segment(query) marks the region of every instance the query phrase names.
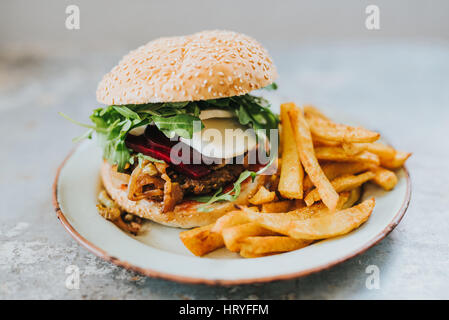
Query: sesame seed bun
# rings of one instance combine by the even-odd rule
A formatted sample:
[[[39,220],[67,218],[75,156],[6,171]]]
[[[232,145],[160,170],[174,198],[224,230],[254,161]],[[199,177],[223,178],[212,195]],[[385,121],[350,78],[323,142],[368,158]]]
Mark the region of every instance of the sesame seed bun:
[[[267,176],[263,175],[258,175],[252,183],[249,179],[242,183],[240,196],[233,202],[218,202],[211,205],[213,209],[211,212],[198,212],[197,209],[202,203],[194,201],[184,201],[175,206],[174,210],[170,212],[162,212],[162,206],[161,202],[146,200],[132,201],[128,199],[126,190],[115,187],[112,181],[112,167],[107,161],[103,161],[100,172],[104,187],[113,200],[123,209],[127,211],[143,218],[152,220],[158,223],[172,227],[189,228],[211,224],[224,214],[235,209],[234,204],[245,205],[249,205],[248,199],[252,197],[256,192],[259,186],[264,184]]]
[[[124,56],[118,65],[105,75],[99,84],[97,91],[97,100],[107,105],[142,104],[146,103],[192,101],[203,100],[242,95],[271,84],[277,76],[276,68],[267,52],[257,41],[243,34],[227,31],[202,31],[188,36],[162,38],[154,40]]]

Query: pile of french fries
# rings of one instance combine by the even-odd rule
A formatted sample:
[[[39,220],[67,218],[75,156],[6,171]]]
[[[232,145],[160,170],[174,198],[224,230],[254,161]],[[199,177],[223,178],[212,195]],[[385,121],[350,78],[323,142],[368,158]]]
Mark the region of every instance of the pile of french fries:
[[[230,212],[218,219],[215,223],[186,231],[180,233],[180,238],[186,247],[195,255],[202,256],[212,251],[225,246],[228,250],[240,253],[241,257],[254,258],[300,249],[316,241],[346,234],[357,228],[369,218],[375,206],[375,198],[358,203],[361,197],[363,184],[370,181],[387,191],[393,189],[397,183],[398,179],[394,171],[402,167],[411,154],[399,151],[385,144],[379,143],[380,134],[361,127],[353,127],[333,122],[313,106],[298,107],[293,103],[281,104],[281,145],[279,149],[278,170],[249,200],[250,206],[237,206],[235,211]]]

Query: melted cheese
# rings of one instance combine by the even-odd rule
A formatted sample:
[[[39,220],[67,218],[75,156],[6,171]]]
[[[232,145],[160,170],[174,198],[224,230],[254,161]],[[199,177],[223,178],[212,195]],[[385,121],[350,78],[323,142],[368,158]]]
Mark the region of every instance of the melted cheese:
[[[229,159],[239,156],[256,147],[257,141],[254,131],[240,124],[236,118],[210,118],[202,121],[205,127],[203,130],[194,133],[192,139],[181,138],[182,141],[201,153],[205,156],[211,158]]]
[[[234,112],[220,109],[210,109],[202,111],[199,117],[202,121],[205,127],[203,130],[194,133],[191,139],[180,138],[180,140],[193,148],[208,158],[223,159],[230,159],[239,156],[256,147],[257,141],[254,131],[240,124],[235,116]],[[143,135],[147,125],[136,127],[129,131],[129,134],[136,135]]]

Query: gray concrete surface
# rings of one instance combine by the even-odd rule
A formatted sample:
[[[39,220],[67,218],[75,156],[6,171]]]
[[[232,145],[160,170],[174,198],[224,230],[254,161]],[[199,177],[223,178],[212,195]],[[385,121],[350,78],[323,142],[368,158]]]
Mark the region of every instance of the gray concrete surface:
[[[442,43],[421,42],[409,43],[392,41],[373,43],[332,43],[299,46],[269,45],[282,77],[278,80],[280,94],[299,103],[311,102],[325,109],[339,109],[382,133],[397,147],[414,153],[409,163],[413,184],[412,200],[408,212],[399,226],[383,241],[363,254],[331,269],[299,279],[262,284],[225,287],[180,284],[164,280],[147,278],[105,262],[78,245],[58,222],[51,204],[51,187],[56,169],[65,156],[73,147],[70,139],[84,131],[59,117],[57,112],[62,111],[77,119],[86,121],[92,109],[96,107],[95,90],[100,77],[114,65],[124,50],[84,51],[50,51],[29,47],[19,50],[1,49],[0,57],[0,299],[229,299],[233,298],[252,299],[340,299],[449,298],[449,45]],[[77,265],[81,273],[80,290],[70,290],[65,287],[65,268],[70,265]],[[380,289],[368,290],[365,285],[368,265],[377,265],[380,271]]]

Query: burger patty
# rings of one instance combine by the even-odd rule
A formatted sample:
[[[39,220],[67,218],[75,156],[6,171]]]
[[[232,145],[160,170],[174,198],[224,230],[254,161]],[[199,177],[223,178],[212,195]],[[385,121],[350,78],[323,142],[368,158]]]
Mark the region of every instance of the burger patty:
[[[227,164],[227,165],[215,167],[211,165],[212,172],[209,174],[199,179],[193,179],[175,171],[171,168],[167,168],[167,173],[173,182],[178,182],[185,194],[193,194],[197,195],[206,194],[217,191],[218,189],[226,186],[231,183],[235,182],[239,176],[245,169],[243,165],[239,164]]]

